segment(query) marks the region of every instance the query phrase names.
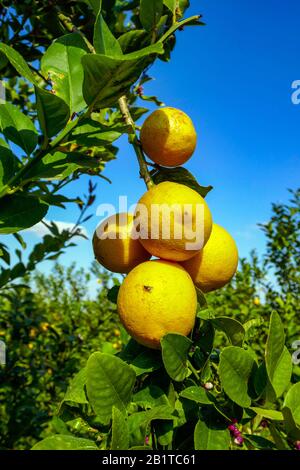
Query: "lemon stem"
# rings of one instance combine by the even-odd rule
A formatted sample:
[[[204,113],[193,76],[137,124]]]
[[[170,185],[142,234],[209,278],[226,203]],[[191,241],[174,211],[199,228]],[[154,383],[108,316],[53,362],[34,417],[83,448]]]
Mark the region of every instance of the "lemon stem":
[[[197,371],[191,363],[192,362],[188,361],[188,366],[198,381],[200,381],[200,377]]]
[[[133,146],[138,160],[141,178],[143,178],[148,189],[154,186],[154,184],[150,175],[144,154],[139,140],[137,135],[135,123],[131,116],[129,107],[127,101],[126,96],[122,96],[119,100],[119,106],[124,120],[128,128],[127,130],[129,143]]]

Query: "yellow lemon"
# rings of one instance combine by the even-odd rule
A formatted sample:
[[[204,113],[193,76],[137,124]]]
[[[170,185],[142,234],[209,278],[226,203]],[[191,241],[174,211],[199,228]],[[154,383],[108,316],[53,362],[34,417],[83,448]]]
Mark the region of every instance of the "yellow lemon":
[[[259,306],[260,304],[260,299],[257,297],[255,297],[253,301],[254,305]]]
[[[138,239],[134,239],[134,226],[132,214],[121,213],[109,217],[101,223],[95,232],[93,238],[93,247],[95,256],[98,262],[107,269],[113,272],[120,273],[127,273],[138,264],[150,259],[151,256],[140,243]]]
[[[172,182],[163,182],[153,187],[142,196],[138,203],[135,214],[135,224],[140,233],[140,241],[146,250],[154,256],[173,261],[181,261],[186,260],[194,256],[201,250],[209,238],[212,226],[212,217],[208,206],[204,199],[194,190],[184,185]]]
[[[188,272],[191,276],[196,286],[204,292],[209,292],[221,288],[229,282],[237,270],[238,260],[238,252],[236,244],[234,240],[228,232],[222,227],[216,224],[213,224],[211,235],[207,243],[201,252],[191,259],[181,264]]]
[[[133,269],[125,279],[120,288],[117,301],[120,320],[127,331],[137,342],[154,349],[160,349],[160,340],[166,333],[173,332],[188,335],[191,331],[194,325],[196,315],[197,301],[196,291],[190,276],[179,264],[161,260],[153,260],[141,264]]]
[[[196,147],[197,137],[192,121],[185,113],[177,109],[170,107],[165,107],[154,111],[145,121],[141,129],[140,138],[143,150],[155,163],[163,166],[174,167],[184,164],[192,155]]]
[[[45,322],[42,322],[40,325],[42,331],[46,332],[47,331],[49,327],[49,323]]]
[[[28,343],[28,347],[31,351],[34,347],[34,344],[32,343]]]
[[[31,328],[29,332],[29,337],[31,338],[35,338],[35,337],[37,334],[37,329],[35,328]]]

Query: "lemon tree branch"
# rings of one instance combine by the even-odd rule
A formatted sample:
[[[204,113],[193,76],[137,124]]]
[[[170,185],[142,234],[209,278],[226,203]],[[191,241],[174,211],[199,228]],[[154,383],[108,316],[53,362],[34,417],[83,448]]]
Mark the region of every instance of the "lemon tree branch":
[[[131,116],[129,108],[127,102],[126,96],[122,96],[119,100],[119,106],[124,120],[128,128],[127,132],[129,137],[129,141],[132,145],[135,151],[138,160],[140,171],[140,176],[143,178],[148,189],[150,189],[154,184],[151,178],[147,165],[140,142],[137,136],[135,123]]]

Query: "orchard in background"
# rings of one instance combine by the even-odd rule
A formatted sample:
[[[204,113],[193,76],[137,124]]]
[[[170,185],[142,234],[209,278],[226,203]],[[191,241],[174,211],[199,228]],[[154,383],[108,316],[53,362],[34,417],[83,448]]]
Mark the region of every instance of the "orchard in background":
[[[16,352],[9,369],[4,368],[1,395],[7,400],[14,393],[14,407],[1,406],[5,436],[3,447],[30,446],[38,437],[44,437],[32,449],[197,449],[297,449],[300,441],[299,373],[293,368],[291,339],[296,339],[295,320],[299,311],[299,191],[295,192],[291,206],[273,206],[274,218],[263,227],[268,238],[266,265],[259,266],[254,256],[251,263],[243,261],[237,278],[218,294],[208,294],[208,301],[193,282],[207,292],[228,283],[236,268],[237,252],[229,233],[209,245],[214,232],[210,212],[204,198],[212,188],[205,188],[181,165],[191,157],[196,144],[196,137],[190,119],[178,110],[162,109],[147,118],[140,137],[136,121],[148,110],[139,106],[141,100],[160,103],[157,98],[144,96],[143,85],[150,79],[147,73],[154,60],[169,60],[175,43],[176,31],[186,26],[201,25],[200,15],[185,19],[188,0],[96,1],[77,2],[30,2],[10,8],[3,3],[0,54],[2,73],[10,102],[0,105],[1,156],[0,163],[0,234],[14,236],[20,245],[12,258],[7,244],[0,242],[1,267],[0,280],[4,302],[2,321],[9,348],[13,343]],[[72,317],[82,305],[81,293],[77,292],[76,301],[61,311],[57,320],[33,314],[31,319],[26,304],[19,307],[20,293],[31,295],[25,281],[40,261],[55,259],[82,234],[79,227],[91,215],[87,214],[95,199],[96,184],[90,180],[87,196],[71,200],[63,195],[63,188],[84,174],[100,178],[105,164],[117,156],[115,141],[125,132],[136,153],[140,174],[149,190],[142,198],[148,205],[158,202],[190,203],[193,209],[197,199],[204,208],[202,251],[196,250],[193,259],[175,237],[141,240],[144,250],[132,246],[128,236],[126,246],[133,259],[119,269],[105,261],[110,248],[94,245],[97,259],[112,270],[129,273],[120,290],[119,312],[126,327],[143,345],[130,338],[122,330],[122,342],[114,342],[116,348],[108,346],[106,340],[112,340],[116,317],[106,319],[104,312],[117,302],[118,285],[108,292],[109,304],[103,299],[104,289],[99,293],[101,306],[91,318],[88,305],[81,333],[81,316]],[[128,327],[128,307],[134,312],[134,288],[129,305],[125,288],[135,272],[145,265],[179,270],[185,278],[189,296],[176,303],[178,286],[164,273],[168,293],[160,309],[161,296],[150,305],[156,315],[164,311],[170,325],[174,312],[168,309],[170,302],[183,316],[178,331],[160,330],[155,338],[143,320],[141,332]],[[65,369],[66,375],[76,372],[49,427],[45,428],[32,409],[25,408],[32,421],[27,421],[31,434],[28,442],[22,432],[22,394],[18,394],[18,381],[24,377],[29,396],[37,386],[50,406],[41,403],[41,413],[53,414],[52,400],[64,391],[67,380],[60,386],[61,377],[46,380],[54,364]],[[60,232],[55,224],[45,222],[49,232],[25,259],[23,255],[26,245],[19,232],[44,219],[50,206],[64,207],[76,203],[81,213],[73,229]],[[225,237],[231,245],[230,269],[216,272],[201,271],[202,262],[217,254]],[[84,333],[88,336],[89,358],[81,354],[78,342]],[[265,282],[265,269],[274,268],[278,289]],[[144,295],[155,295],[157,285],[145,284]],[[56,345],[41,338],[49,332],[59,339]],[[39,349],[49,363],[37,362],[34,348]],[[21,354],[30,355],[32,373],[24,373],[28,363]],[[147,261],[146,251],[166,261]],[[169,261],[193,263],[187,270]],[[187,331],[181,331],[186,316],[192,319]],[[260,283],[264,289],[262,305],[257,292]],[[166,201],[160,188],[165,188],[171,199]],[[249,303],[254,312],[253,317],[243,318],[250,310]],[[149,166],[143,150],[155,162]],[[288,339],[287,346],[283,324],[287,325]],[[161,350],[149,349],[153,341]],[[27,347],[18,351],[19,341]],[[141,230],[145,229],[145,220],[141,219]],[[179,118],[182,127],[174,126]],[[153,142],[152,131],[158,138]]]

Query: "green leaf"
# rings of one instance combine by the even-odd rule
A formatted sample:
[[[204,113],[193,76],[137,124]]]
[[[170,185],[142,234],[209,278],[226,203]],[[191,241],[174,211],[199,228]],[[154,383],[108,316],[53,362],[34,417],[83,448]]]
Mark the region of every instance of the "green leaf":
[[[271,316],[268,336],[266,348],[266,366],[269,378],[272,380],[273,375],[284,348],[285,340],[285,336],[283,326],[279,315],[277,312],[273,312]]]
[[[16,240],[18,241],[24,251],[27,247],[27,245],[22,236],[18,233],[14,233],[13,235]]]
[[[113,405],[112,412],[112,433],[111,450],[128,450],[129,446],[129,432],[128,427],[127,420],[124,413],[114,406]]]
[[[160,36],[159,42],[164,42],[171,36],[179,29],[181,29],[186,25],[197,25],[202,26],[205,24],[199,20],[200,16],[199,18],[191,17],[193,18],[188,18],[184,20],[175,22],[169,29],[161,38]]]
[[[196,339],[194,340],[195,350],[193,355],[193,359],[198,369],[203,369],[202,373],[203,377],[201,377],[205,382],[204,377],[206,373],[205,369],[213,349],[214,340],[215,336],[215,330],[213,326],[210,321],[204,321],[203,325],[200,328],[198,332],[196,332]]]
[[[200,419],[197,423],[194,432],[194,446],[195,450],[228,450],[230,442],[230,437],[229,433],[227,429],[216,429],[212,427],[205,422]]]
[[[52,153],[46,154],[42,159],[27,172],[26,179],[30,181],[34,180],[47,179],[51,180],[54,179],[64,179],[73,173],[78,170],[90,169],[99,167],[99,162],[91,157],[85,156],[77,152],[66,153],[58,151]]]
[[[276,450],[276,448],[275,444],[271,441],[263,437],[258,435],[248,434],[243,434],[243,437],[247,440],[245,441],[249,442],[254,449],[265,450]]]
[[[198,305],[200,309],[207,309],[208,307],[207,301],[205,296],[203,292],[197,287],[195,287],[197,295],[197,299]]]
[[[269,422],[269,427],[270,433],[275,443],[277,449],[280,450],[290,450],[290,448],[285,437],[284,438],[281,432],[277,427],[275,423],[271,422],[270,424]]]
[[[213,403],[209,395],[204,388],[196,386],[191,386],[180,392],[180,396],[187,399],[194,401],[197,403],[204,405],[212,405]]]
[[[249,320],[245,323],[243,325],[246,335],[246,339],[250,339],[254,337],[257,333],[257,328],[259,328],[263,323],[264,322],[263,319],[259,318],[255,318],[250,320]]]
[[[130,439],[130,446],[137,445],[144,445],[146,436],[149,432],[150,423],[154,420],[169,420],[173,421],[175,419],[172,415],[172,409],[167,406],[158,406],[150,410],[131,414],[128,419],[128,423]]]
[[[197,314],[197,318],[202,319],[200,320],[205,320],[205,321],[214,319],[215,317],[213,310],[210,308],[206,308],[198,310]]]
[[[7,58],[11,64],[21,76],[22,76],[26,79],[33,84],[37,84],[36,80],[28,65],[22,56],[15,50],[11,47],[5,44],[1,43],[0,44],[0,52],[4,54]]]
[[[82,404],[88,403],[88,401],[85,392],[85,386],[87,378],[87,372],[85,367],[77,373],[71,381],[64,397],[63,402],[72,402]]]
[[[12,152],[7,144],[4,140],[0,138],[0,188],[6,184],[7,184],[9,180],[13,177],[18,169],[19,163],[18,159]]]
[[[107,299],[111,302],[115,304],[117,304],[117,300],[118,294],[120,287],[119,285],[114,285],[113,287],[108,290],[107,295]]]
[[[97,446],[93,441],[68,435],[60,435],[59,434],[48,437],[34,445],[31,450],[37,450],[35,451],[42,450],[99,450]]]
[[[144,58],[152,54],[162,54],[164,51],[164,49],[159,42],[155,44],[151,45],[143,48],[137,51],[132,52],[127,54],[122,57],[126,59],[127,60],[136,60]]]
[[[149,41],[149,33],[148,33],[144,30],[131,30],[121,35],[118,39],[118,41],[121,47],[123,54],[138,51],[141,47],[141,46],[145,47]]]
[[[266,370],[265,362],[264,362],[259,365],[259,366],[256,371],[253,378],[253,383],[255,391],[258,396],[261,396],[265,390],[268,383],[268,378]]]
[[[93,10],[94,14],[97,15],[100,10],[101,12],[102,4],[102,0],[85,0],[87,4],[89,4]]]
[[[283,406],[289,408],[291,411],[294,419],[296,423],[300,426],[300,382],[299,382],[295,384],[294,384],[288,391],[285,398]]]
[[[48,205],[42,201],[29,195],[13,195],[11,196],[7,196],[1,199],[0,214],[0,234],[5,234],[17,232],[30,227],[36,224],[46,216],[48,209]]]
[[[114,406],[121,411],[125,410],[132,397],[132,393],[136,375],[132,368],[120,359],[118,357],[103,353],[95,352],[90,357],[87,364],[87,381],[86,385],[88,397],[92,407],[104,424],[108,424],[112,415],[112,407]]]
[[[1,131],[7,139],[11,141],[20,147],[25,151],[27,155],[30,155],[35,148],[38,142],[38,133],[29,117],[25,115],[16,107],[9,103],[0,105],[0,127]]]
[[[272,382],[271,380],[272,391],[267,385],[267,399],[270,401],[276,400],[278,398],[283,395],[283,394],[288,387],[289,386],[292,374],[292,369],[293,367],[291,355],[286,347],[284,347],[283,351],[278,361],[275,369],[273,373]],[[275,396],[273,395],[275,391]]]
[[[87,147],[97,146],[101,146],[105,145],[110,144],[116,140],[121,136],[121,133],[116,131],[112,130],[107,126],[102,125],[98,122],[94,120],[90,119],[84,119],[72,132],[68,138],[68,142],[75,141],[79,145],[83,145]]]
[[[97,54],[87,54],[82,58],[82,62],[84,69],[84,73],[83,96],[87,104],[97,106],[101,108],[109,107],[115,103],[122,95],[127,93],[130,88],[139,77],[146,66],[150,64],[152,60],[148,55],[162,53],[162,49],[157,44],[141,50],[136,53],[126,55],[121,58],[115,58]]]
[[[140,0],[140,20],[143,27],[145,29],[148,31],[152,31],[158,23],[162,15],[163,9],[163,0],[151,0],[153,1],[145,0]]]
[[[137,376],[154,371],[162,367],[161,354],[159,351],[151,350],[141,345],[131,338],[124,349],[119,355],[123,360],[130,364],[130,365],[135,371]],[[126,339],[123,340],[126,341]]]
[[[212,186],[204,187],[199,184],[196,179],[189,171],[182,167],[168,168],[161,167],[158,169],[152,170],[151,173],[152,178],[155,184],[158,184],[165,181],[169,181],[178,183],[189,187],[199,193],[204,199],[208,193],[213,189]]]
[[[155,431],[159,444],[163,446],[168,446],[172,444],[174,429],[174,422],[172,421],[157,421],[155,424]]]
[[[93,40],[94,46],[96,53],[102,54],[104,55],[113,57],[118,56],[122,56],[123,53],[120,45],[118,41],[114,36],[107,25],[102,16],[100,11],[95,22],[94,31],[94,35]]]
[[[269,331],[266,348],[266,368],[268,376],[272,389],[268,391],[270,402],[281,396],[289,384],[292,370],[292,363],[291,358],[285,346],[285,335],[283,326],[279,315],[277,312],[273,312],[271,316]]]
[[[163,363],[168,374],[172,379],[179,382],[184,380],[188,374],[188,354],[190,349],[192,345],[192,341],[188,338],[182,335],[174,333],[169,333],[162,338],[161,342]]]
[[[46,137],[50,138],[54,136],[65,127],[70,117],[70,110],[68,106],[64,100],[52,93],[42,89],[35,87],[37,109],[39,122],[43,133]]]
[[[160,356],[156,351],[152,351],[148,349],[147,350],[140,352],[130,363],[134,370],[137,376],[147,373],[153,372],[153,371],[161,368],[162,364]]]
[[[223,317],[218,317],[212,320],[212,324],[216,327],[215,328],[224,332],[234,346],[242,346],[245,334],[244,326],[238,321],[234,319],[225,316]]]
[[[85,54],[89,52],[86,44],[83,38],[78,33],[72,33],[61,37],[54,41],[44,54],[41,63],[41,69],[44,75],[49,77],[52,83],[52,88],[56,96],[64,100],[70,110],[71,113],[82,111],[86,105],[82,95],[82,90],[84,74],[81,59]]]
[[[252,356],[248,352],[241,348],[233,346],[224,348],[220,356],[219,373],[222,386],[230,399],[242,407],[249,407],[251,404],[251,399],[248,393],[248,383],[252,373],[256,364]]]
[[[178,1],[176,0],[163,0],[164,5],[166,5],[170,11],[174,14],[176,9],[176,7],[178,3]]]
[[[251,407],[251,411],[252,410],[260,416],[273,421],[283,421],[284,419],[283,414],[279,411],[271,409],[267,409],[256,407]]]
[[[300,428],[297,424],[291,411],[290,408],[284,406],[282,410],[282,411],[284,418],[284,425],[287,435],[295,440],[300,440]]]
[[[132,401],[142,407],[147,408],[153,408],[157,406],[161,406],[163,405],[170,406],[169,401],[163,390],[159,387],[155,385],[150,384],[134,394]]]

